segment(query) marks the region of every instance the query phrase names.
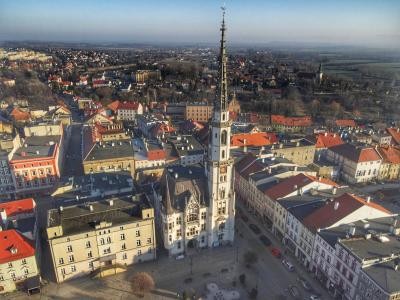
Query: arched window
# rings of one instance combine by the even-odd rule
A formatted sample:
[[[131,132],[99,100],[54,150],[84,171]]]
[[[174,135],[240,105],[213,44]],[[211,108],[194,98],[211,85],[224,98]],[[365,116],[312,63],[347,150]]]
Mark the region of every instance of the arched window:
[[[223,160],[225,157],[225,150],[222,150],[222,153],[221,156]]]
[[[227,131],[225,130],[223,130],[221,134],[221,143],[222,145],[226,145],[227,143]]]

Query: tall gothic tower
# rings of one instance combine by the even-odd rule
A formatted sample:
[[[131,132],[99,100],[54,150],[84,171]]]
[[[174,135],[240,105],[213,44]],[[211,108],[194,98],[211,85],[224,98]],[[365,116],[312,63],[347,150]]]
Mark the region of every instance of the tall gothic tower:
[[[211,125],[208,153],[208,159],[206,167],[206,171],[208,179],[208,190],[210,202],[209,208],[210,212],[208,219],[208,246],[213,247],[233,241],[234,237],[235,195],[233,185],[233,165],[234,161],[230,156],[230,147],[231,125],[229,118],[228,106],[227,79],[227,62],[225,40],[225,34],[226,30],[224,17],[226,12],[223,9],[223,16],[221,29],[221,35],[219,59],[219,83],[216,98],[214,102],[214,107]]]

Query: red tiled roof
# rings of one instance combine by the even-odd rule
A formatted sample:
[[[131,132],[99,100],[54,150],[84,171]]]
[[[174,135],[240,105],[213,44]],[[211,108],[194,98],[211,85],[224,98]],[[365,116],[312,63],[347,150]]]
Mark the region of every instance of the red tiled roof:
[[[24,213],[32,213],[36,205],[35,201],[31,198],[25,198],[27,199],[22,199],[8,202],[0,203],[0,211],[4,209],[6,213],[7,217],[9,217]]]
[[[378,151],[382,157],[385,163],[386,162],[394,164],[400,164],[400,149],[397,148],[392,146],[382,146],[378,148]]]
[[[33,246],[20,234],[15,230],[14,229],[10,230],[0,231],[0,265],[8,262],[13,261],[32,256],[35,254],[35,250]],[[16,249],[16,253],[12,253],[12,249]]]
[[[272,199],[276,200],[285,196],[293,192],[295,187],[298,189],[306,186],[312,183],[317,181],[325,184],[330,185],[333,187],[339,187],[336,183],[330,180],[324,179],[319,179],[313,176],[305,175],[307,174],[299,173],[301,174],[287,178],[273,186],[269,188],[264,191],[265,194]]]
[[[337,119],[335,122],[337,126],[342,127],[356,127],[356,124],[354,120],[350,119]]]
[[[231,139],[231,145],[240,147],[247,146],[265,146],[273,144],[278,142],[278,140],[275,134],[271,133],[261,132],[257,132],[259,133],[250,133],[238,134],[234,134]]]
[[[117,108],[117,110],[121,109],[128,110],[137,110],[139,107],[140,103],[136,102],[120,102]]]
[[[369,148],[357,147],[351,144],[346,143],[344,144],[343,144],[331,147],[330,150],[355,162],[360,162],[377,161],[382,159],[375,148]]]
[[[170,133],[175,132],[175,128],[164,123],[158,123],[153,127],[151,131],[153,136],[157,136],[164,133]]]
[[[373,202],[368,202],[364,199],[349,193],[346,193],[342,195],[329,202],[324,206],[315,211],[309,215],[303,220],[303,224],[312,230],[317,232],[317,229],[322,229],[330,227],[358,209],[365,205],[385,213],[390,214],[392,213],[383,207]]]
[[[316,148],[329,148],[333,146],[339,145],[344,143],[340,136],[338,134],[332,133],[321,133],[316,136]]]
[[[147,156],[148,160],[161,160],[166,158],[166,154],[164,150],[151,150],[147,152]]]
[[[386,129],[388,133],[392,136],[392,140],[394,143],[395,144],[400,145],[400,128],[388,128]]]
[[[307,116],[301,117],[286,117],[282,115],[271,115],[271,123],[286,126],[309,126],[312,124],[311,117]]]

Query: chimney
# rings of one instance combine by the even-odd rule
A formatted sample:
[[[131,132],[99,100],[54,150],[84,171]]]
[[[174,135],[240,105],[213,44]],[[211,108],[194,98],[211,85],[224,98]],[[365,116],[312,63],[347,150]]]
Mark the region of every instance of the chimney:
[[[36,152],[36,155],[39,155],[40,153],[38,149]]]
[[[325,137],[328,136],[328,132],[325,132],[324,135]]]
[[[334,205],[334,210],[337,210],[339,207],[339,202],[335,202]]]
[[[283,144],[281,142],[279,145],[280,150],[281,149],[283,148]]]
[[[178,173],[175,173],[174,176],[176,180],[178,177]]]
[[[113,199],[112,199],[108,200],[108,202],[109,206],[113,206],[114,204]]]
[[[89,209],[92,213],[94,209],[93,206],[93,205],[89,205]]]
[[[351,224],[349,230],[349,234],[350,236],[354,236],[355,235],[356,227],[353,225],[355,224]]]
[[[333,187],[332,192],[333,195],[336,195],[337,193],[337,187]]]
[[[4,209],[0,210],[0,213],[1,219],[4,225],[6,223],[7,217],[6,211],[7,210]]]
[[[60,214],[62,211],[63,213],[63,208],[64,210],[63,206],[60,206],[59,209]]]
[[[368,203],[370,203],[371,199],[371,197],[369,196],[367,196],[366,201]]]

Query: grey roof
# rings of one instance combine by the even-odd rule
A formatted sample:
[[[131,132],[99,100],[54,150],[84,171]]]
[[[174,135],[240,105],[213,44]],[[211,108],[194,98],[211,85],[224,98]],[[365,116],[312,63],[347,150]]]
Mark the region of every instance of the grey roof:
[[[325,205],[327,199],[325,199],[320,196],[302,195],[304,196],[292,197],[286,198],[279,200],[279,204],[283,206],[293,215],[299,220],[302,221],[306,217],[316,210]]]
[[[99,142],[94,145],[85,158],[84,161],[108,160],[112,159],[127,158],[133,158],[134,154],[133,148],[130,141],[124,140],[119,140],[117,141],[103,142],[101,143]]]
[[[399,258],[394,259],[383,263],[381,263],[364,268],[363,271],[380,286],[384,290],[389,293],[400,293],[400,271],[394,269],[394,265],[399,262]]]
[[[52,136],[31,136],[26,138],[23,146],[17,149],[12,157],[12,160],[21,160],[30,158],[49,157],[53,155],[55,149],[55,145],[60,141],[61,135],[54,135]]]
[[[193,196],[198,201],[201,206],[208,206],[209,201],[208,196],[208,190],[207,179],[205,175],[205,171],[203,166],[199,164],[185,167],[181,166],[170,166],[165,170],[161,180],[161,192],[163,204],[168,214],[174,211],[184,211],[188,200]]]
[[[381,218],[372,219],[366,220],[360,220],[350,224],[343,224],[339,226],[327,229],[320,230],[318,233],[321,237],[333,247],[335,246],[336,242],[340,239],[345,242],[345,241],[349,236],[349,230],[351,226],[355,226],[355,231],[353,237],[357,237],[361,238],[358,242],[359,244],[363,243],[362,241],[366,242],[371,240],[365,240],[365,235],[369,233],[388,234],[390,230],[390,228],[393,224],[395,217],[383,217]],[[355,246],[354,250],[356,255],[360,255],[367,258],[366,253],[361,253],[357,254],[357,244],[354,244]],[[395,228],[400,228],[400,221],[397,221]],[[373,243],[372,246],[380,244]],[[369,249],[363,249],[369,252]],[[361,247],[367,247],[366,243],[366,245]],[[400,247],[400,241],[399,244]]]
[[[194,155],[204,154],[204,149],[202,145],[191,135],[184,135],[180,136],[174,136],[168,137],[168,142],[172,144],[179,157],[185,156]]]
[[[96,225],[103,221],[110,222],[114,225],[137,221],[142,219],[141,212],[142,208],[150,208],[147,196],[144,194],[136,194],[138,195],[105,199],[84,204],[73,206],[64,207],[62,209],[52,209],[48,211],[47,227],[62,226],[64,236],[65,235],[94,230]],[[110,200],[113,200],[113,206],[110,205]],[[93,211],[89,210],[92,205]]]
[[[11,229],[15,229],[22,233],[26,233],[31,232],[33,233],[36,221],[36,217],[34,216],[29,216],[31,217],[27,217],[11,220],[8,222],[7,223],[7,230]]]

